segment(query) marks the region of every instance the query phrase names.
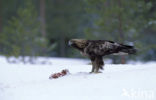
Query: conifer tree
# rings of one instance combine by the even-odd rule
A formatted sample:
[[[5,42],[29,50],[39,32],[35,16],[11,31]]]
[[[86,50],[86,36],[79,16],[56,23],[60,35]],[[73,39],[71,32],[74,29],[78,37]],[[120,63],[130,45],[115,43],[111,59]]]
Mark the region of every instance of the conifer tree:
[[[86,36],[87,38],[96,39],[103,39],[116,41],[121,43],[125,43],[133,45],[135,44],[136,46],[141,45],[141,42],[138,42],[139,36],[140,38],[140,33],[143,31],[144,27],[145,26],[146,26],[148,22],[144,16],[149,10],[151,8],[150,4],[146,4],[145,1],[141,0],[136,1],[134,0],[91,0],[87,0],[88,6],[87,11],[92,14],[92,18],[93,22],[92,26],[87,29],[86,30]],[[124,63],[125,63],[125,57],[122,57],[121,62]]]
[[[42,38],[40,31],[40,22],[38,19],[38,15],[36,10],[35,9],[34,5],[28,0],[25,5],[24,7],[20,7],[17,12],[17,16],[16,17],[12,17],[12,19],[8,21],[8,25],[4,27],[4,30],[1,35],[2,39],[1,41],[1,45],[4,47],[2,51],[3,54],[9,56],[14,56],[18,57],[21,56],[22,58],[22,60],[25,64],[25,59],[24,61],[25,56],[30,56],[30,57],[29,61],[33,62],[33,57],[38,56],[36,55],[41,55],[43,54],[42,49],[46,47],[46,42],[45,38]]]

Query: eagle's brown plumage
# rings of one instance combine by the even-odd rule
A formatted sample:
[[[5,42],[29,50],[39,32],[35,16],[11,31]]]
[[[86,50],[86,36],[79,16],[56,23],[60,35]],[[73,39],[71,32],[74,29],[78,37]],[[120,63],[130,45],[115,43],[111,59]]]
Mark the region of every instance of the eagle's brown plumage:
[[[99,71],[99,69],[103,69],[103,65],[104,65],[103,59],[102,57],[106,55],[115,54],[134,54],[136,53],[136,49],[133,46],[125,45],[111,41],[105,40],[91,40],[77,39],[73,39],[69,41],[69,45],[77,49],[81,52],[81,54],[90,58],[92,63],[92,68],[91,72],[98,73]]]

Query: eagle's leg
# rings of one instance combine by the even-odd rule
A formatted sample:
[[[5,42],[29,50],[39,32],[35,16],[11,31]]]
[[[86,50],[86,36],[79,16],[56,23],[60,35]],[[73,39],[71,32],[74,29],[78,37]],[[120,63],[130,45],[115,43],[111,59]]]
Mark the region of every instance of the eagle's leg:
[[[92,64],[92,69],[90,73],[93,73],[95,69],[95,65],[93,61]]]
[[[92,65],[92,69],[90,73],[93,73],[95,70],[96,65],[95,58],[96,57],[90,57]]]
[[[94,72],[95,73],[100,73],[99,70],[99,66],[96,66]]]
[[[96,63],[95,59],[90,61],[92,62],[92,69],[90,73],[94,73],[96,68]]]
[[[104,67],[104,63],[103,58],[100,63],[100,69],[103,70],[105,69],[102,67]]]
[[[96,59],[95,62],[95,66],[94,73],[99,73],[99,70],[100,66],[98,62],[98,59]]]
[[[93,57],[91,59],[92,65],[92,69],[90,73],[98,73],[99,67],[97,64],[99,64],[97,62],[97,58]]]
[[[95,63],[95,67],[94,72],[96,73],[100,73],[99,70],[99,69],[103,69],[104,62],[103,61],[102,56],[98,56],[97,58],[96,56]]]
[[[99,70],[100,69],[102,69],[103,63],[102,57],[100,56],[94,57],[96,56],[91,56],[93,57],[90,57],[92,64],[92,69],[90,73],[100,73]]]

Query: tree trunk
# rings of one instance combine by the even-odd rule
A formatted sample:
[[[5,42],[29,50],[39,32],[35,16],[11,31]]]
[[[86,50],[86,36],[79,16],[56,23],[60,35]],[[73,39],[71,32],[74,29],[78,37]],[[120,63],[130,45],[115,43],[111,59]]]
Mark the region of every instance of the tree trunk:
[[[65,38],[63,34],[60,38],[60,49],[59,47],[60,51],[60,55],[61,57],[65,57]]]
[[[45,0],[40,0],[40,13],[41,27],[41,32],[43,37],[47,36],[46,35],[46,28],[45,15]]]
[[[122,12],[120,11],[118,15],[119,27],[118,29],[120,34],[120,42],[124,42],[124,38],[123,29],[122,16]],[[121,56],[121,63],[124,64],[126,63],[125,56]],[[122,5],[121,0],[118,0],[118,5],[121,9],[122,7]]]
[[[2,0],[0,0],[0,32],[2,32]]]
[[[2,17],[0,13],[0,32],[2,32]],[[0,12],[1,13],[1,12]]]

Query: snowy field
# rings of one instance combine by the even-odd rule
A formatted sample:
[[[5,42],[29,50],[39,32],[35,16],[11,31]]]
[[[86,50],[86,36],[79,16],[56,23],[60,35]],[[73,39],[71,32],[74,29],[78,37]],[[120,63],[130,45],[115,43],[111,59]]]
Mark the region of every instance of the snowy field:
[[[136,64],[116,65],[110,64],[106,64],[102,73],[96,74],[91,74],[87,73],[91,70],[91,65],[88,65],[89,61],[80,59],[76,59],[54,58],[48,58],[49,63],[45,64],[25,64],[20,63],[16,64],[8,64],[3,57],[0,57],[0,100],[156,100],[156,62],[146,63],[142,64],[140,63]],[[68,69],[70,73],[69,75],[56,79],[49,79],[49,76],[53,73],[59,72],[63,69]]]

